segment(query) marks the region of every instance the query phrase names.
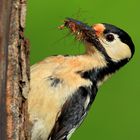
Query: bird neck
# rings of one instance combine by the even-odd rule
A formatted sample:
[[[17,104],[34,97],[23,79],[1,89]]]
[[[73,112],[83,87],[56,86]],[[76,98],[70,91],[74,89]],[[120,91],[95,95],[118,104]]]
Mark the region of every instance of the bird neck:
[[[114,62],[110,60],[111,61],[108,61],[107,65],[101,68],[95,68],[95,67],[89,70],[84,72],[83,74],[82,72],[82,77],[86,79],[90,79],[93,83],[95,85],[98,87],[105,81],[114,73],[118,70],[128,62],[128,59],[123,59],[125,60],[122,60],[118,62]]]
[[[91,57],[94,60],[90,63],[95,63],[96,60],[97,64],[96,67],[94,64],[93,68],[91,68],[88,70],[82,73],[82,77],[88,79],[90,79],[93,83],[95,85],[98,87],[99,86],[106,80],[114,73],[127,63],[129,61],[128,59],[124,59],[116,62],[111,59],[112,58],[108,57],[109,56],[102,53],[98,50],[97,50],[95,46],[94,46],[89,43],[87,43],[85,44],[86,48],[85,54]]]

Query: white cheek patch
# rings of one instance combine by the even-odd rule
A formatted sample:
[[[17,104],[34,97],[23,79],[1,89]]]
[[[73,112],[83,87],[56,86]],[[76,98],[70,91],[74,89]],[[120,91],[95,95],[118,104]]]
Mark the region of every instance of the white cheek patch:
[[[102,43],[107,53],[110,57],[111,58],[113,59],[111,60],[117,61],[128,58],[128,59],[130,58],[132,54],[131,55],[131,51],[128,45],[122,42],[121,41],[118,37],[117,35],[113,35],[115,36],[115,40],[111,42],[109,42],[104,39],[101,40]]]

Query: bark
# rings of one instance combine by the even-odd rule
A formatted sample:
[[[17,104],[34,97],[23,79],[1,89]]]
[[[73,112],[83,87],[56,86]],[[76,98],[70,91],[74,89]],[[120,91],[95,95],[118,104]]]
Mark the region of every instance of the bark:
[[[3,32],[0,32],[0,37],[1,37],[3,42],[5,42],[5,45],[1,44],[0,48],[4,50],[5,57],[1,63],[5,66],[1,67],[0,68],[2,73],[1,75],[5,74],[4,78],[4,82],[3,86],[0,82],[1,90],[2,88],[0,95],[0,103],[2,99],[4,104],[0,104],[4,106],[0,107],[0,120],[3,118],[3,121],[0,121],[4,125],[0,126],[0,139],[5,140],[25,140],[30,139],[29,128],[28,116],[27,109],[27,96],[29,89],[29,76],[30,78],[29,72],[30,74],[29,67],[29,47],[28,42],[24,37],[25,20],[26,12],[26,0],[0,0],[0,5],[3,6],[3,10],[0,14],[1,16],[0,21],[5,21],[6,25],[4,24],[0,25],[0,29],[4,27]],[[8,33],[4,36],[5,32]],[[5,13],[7,13],[6,16],[5,15],[4,17]],[[3,116],[4,113],[4,118]]]
[[[6,75],[7,69],[7,65],[8,65],[7,61],[8,55],[8,40],[9,24],[9,14],[11,1],[8,2],[8,0],[0,0],[0,139],[2,139],[6,140],[7,137],[6,132],[6,124],[7,120],[6,109],[6,81],[7,73]],[[7,13],[6,11],[7,8]]]

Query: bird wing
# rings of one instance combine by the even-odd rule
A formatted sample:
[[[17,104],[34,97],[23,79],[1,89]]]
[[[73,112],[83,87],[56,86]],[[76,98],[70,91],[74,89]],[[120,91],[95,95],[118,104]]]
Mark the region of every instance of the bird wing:
[[[91,87],[80,87],[74,94],[73,96],[69,98],[63,106],[61,113],[61,114],[58,118],[52,131],[49,138],[52,140],[65,140],[69,139],[72,134],[81,123],[86,115],[88,110],[92,103],[95,97],[97,92],[97,88],[95,87],[94,86],[91,90]]]

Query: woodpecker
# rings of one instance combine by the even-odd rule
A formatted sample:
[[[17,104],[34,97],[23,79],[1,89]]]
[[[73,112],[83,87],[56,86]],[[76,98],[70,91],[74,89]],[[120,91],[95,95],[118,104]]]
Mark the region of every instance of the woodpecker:
[[[71,56],[57,55],[59,56],[51,56],[36,64],[31,67],[31,81],[30,90],[28,98],[28,105],[29,119],[32,124],[31,136],[31,140],[68,140],[72,134],[79,126],[83,122],[96,96],[98,90],[101,84],[106,80],[114,73],[127,63],[132,57],[134,53],[134,45],[130,36],[126,32],[119,28],[113,25],[105,23],[100,23],[90,26],[82,22],[75,19],[70,18],[66,18],[63,25],[59,27],[60,29],[67,28],[75,37],[75,38],[83,43],[85,47],[85,53],[79,55]]]

